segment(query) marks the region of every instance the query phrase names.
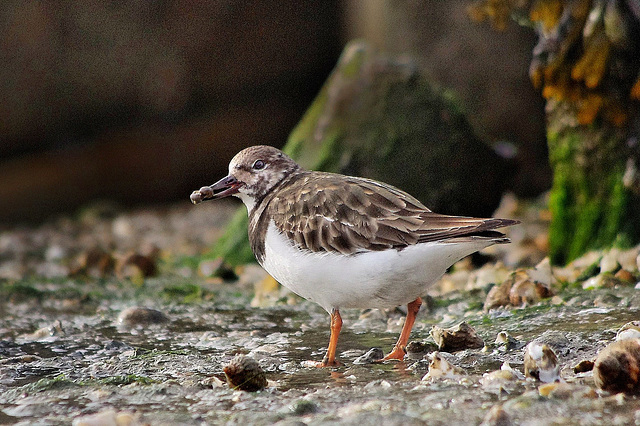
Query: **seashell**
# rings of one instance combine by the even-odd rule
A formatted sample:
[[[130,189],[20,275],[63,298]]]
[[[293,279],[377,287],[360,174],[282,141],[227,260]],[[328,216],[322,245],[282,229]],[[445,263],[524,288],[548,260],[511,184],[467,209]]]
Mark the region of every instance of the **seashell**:
[[[616,335],[616,341],[619,341],[629,339],[635,339],[640,338],[640,321],[632,321],[623,325],[618,331]]]
[[[238,354],[223,369],[229,387],[235,390],[242,390],[252,392],[261,390],[267,387],[267,381],[265,372],[253,358]]]
[[[598,388],[614,393],[622,392],[626,393],[635,394],[639,393],[640,389],[640,339],[627,339],[625,340],[617,341],[610,344],[599,353],[595,362],[593,372],[594,382]]]
[[[455,327],[444,329],[437,326],[433,326],[430,333],[439,349],[440,351],[451,352],[467,349],[483,348],[484,342],[477,334],[474,329],[465,322],[463,322]]]
[[[524,364],[525,376],[534,378],[542,382],[548,383],[562,380],[559,374],[560,368],[555,352],[547,345],[534,341],[528,344],[524,356]]]
[[[458,379],[462,376],[465,375],[464,370],[448,361],[447,356],[439,352],[434,352],[429,355],[430,361],[429,366],[429,370],[426,375],[421,379],[424,381],[430,381],[438,379]]]

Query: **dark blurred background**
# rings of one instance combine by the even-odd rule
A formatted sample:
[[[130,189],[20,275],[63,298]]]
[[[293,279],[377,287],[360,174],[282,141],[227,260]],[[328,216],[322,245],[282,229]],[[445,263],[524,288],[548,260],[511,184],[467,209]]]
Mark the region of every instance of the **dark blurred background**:
[[[0,210],[0,224],[39,220],[64,212],[72,212],[95,200],[111,200],[127,206],[188,200],[191,191],[224,175],[229,159],[243,147],[256,144],[282,145],[333,67],[346,41],[360,37],[385,52],[410,55],[437,84],[454,89],[478,135],[489,142],[509,141],[518,147],[519,170],[510,186],[519,196],[533,196],[548,188],[551,179],[546,156],[543,102],[528,80],[528,69],[535,38],[530,30],[512,25],[503,33],[472,22],[466,12],[469,1],[351,0],[314,2],[230,0],[134,1],[31,2],[4,0],[0,6]]]

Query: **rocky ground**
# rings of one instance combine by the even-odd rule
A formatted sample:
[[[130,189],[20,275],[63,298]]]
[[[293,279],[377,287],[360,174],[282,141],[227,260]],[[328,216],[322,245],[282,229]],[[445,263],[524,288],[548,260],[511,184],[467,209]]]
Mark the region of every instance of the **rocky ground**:
[[[0,229],[0,424],[325,424],[611,424],[640,424],[640,403],[634,395],[636,388],[638,370],[637,325],[628,323],[640,319],[639,248],[589,253],[565,268],[553,268],[545,261],[547,217],[544,198],[527,204],[506,196],[496,216],[520,218],[524,224],[508,230],[513,244],[499,246],[459,263],[430,291],[414,329],[405,361],[369,364],[367,354],[373,347],[389,352],[403,324],[403,308],[387,311],[346,311],[337,355],[344,365],[333,369],[308,368],[303,361],[321,359],[328,340],[329,316],[318,307],[281,289],[255,264],[232,269],[207,255],[207,249],[218,237],[238,204],[220,202],[125,212],[110,204],[96,204],[71,217],[59,218],[38,226]],[[456,348],[458,334],[443,330],[466,322],[470,335]],[[592,363],[603,349],[617,341],[601,358],[628,361]],[[616,393],[620,384],[628,393]]]

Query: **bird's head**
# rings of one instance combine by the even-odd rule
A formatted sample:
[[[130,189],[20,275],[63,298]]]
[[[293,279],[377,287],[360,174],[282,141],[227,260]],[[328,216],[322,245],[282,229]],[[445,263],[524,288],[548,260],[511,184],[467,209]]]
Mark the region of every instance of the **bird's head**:
[[[301,167],[281,151],[273,147],[260,145],[247,148],[236,154],[229,164],[229,174],[217,182],[192,193],[191,200],[194,204],[210,199],[218,199],[233,195],[239,197],[251,212],[254,205],[260,200],[285,178]]]

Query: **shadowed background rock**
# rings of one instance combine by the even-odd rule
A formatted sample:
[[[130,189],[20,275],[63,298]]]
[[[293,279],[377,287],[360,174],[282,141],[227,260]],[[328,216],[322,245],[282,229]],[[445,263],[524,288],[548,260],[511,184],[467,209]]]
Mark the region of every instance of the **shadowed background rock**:
[[[195,183],[224,172],[228,159],[243,147],[259,143],[281,146],[334,65],[345,41],[362,36],[374,47],[391,54],[407,53],[415,58],[418,69],[458,93],[476,131],[484,139],[492,141],[510,140],[519,145],[518,170],[513,186],[520,193],[536,194],[547,187],[549,178],[544,140],[542,106],[526,78],[526,60],[535,40],[524,30],[512,27],[505,36],[469,22],[465,0],[446,2],[333,1],[304,6],[271,1],[165,2],[155,4],[92,1],[62,5],[5,1],[0,11],[0,95],[4,101],[0,107],[0,221],[40,220],[54,213],[72,211],[94,199],[112,199],[127,205],[183,199]]]

